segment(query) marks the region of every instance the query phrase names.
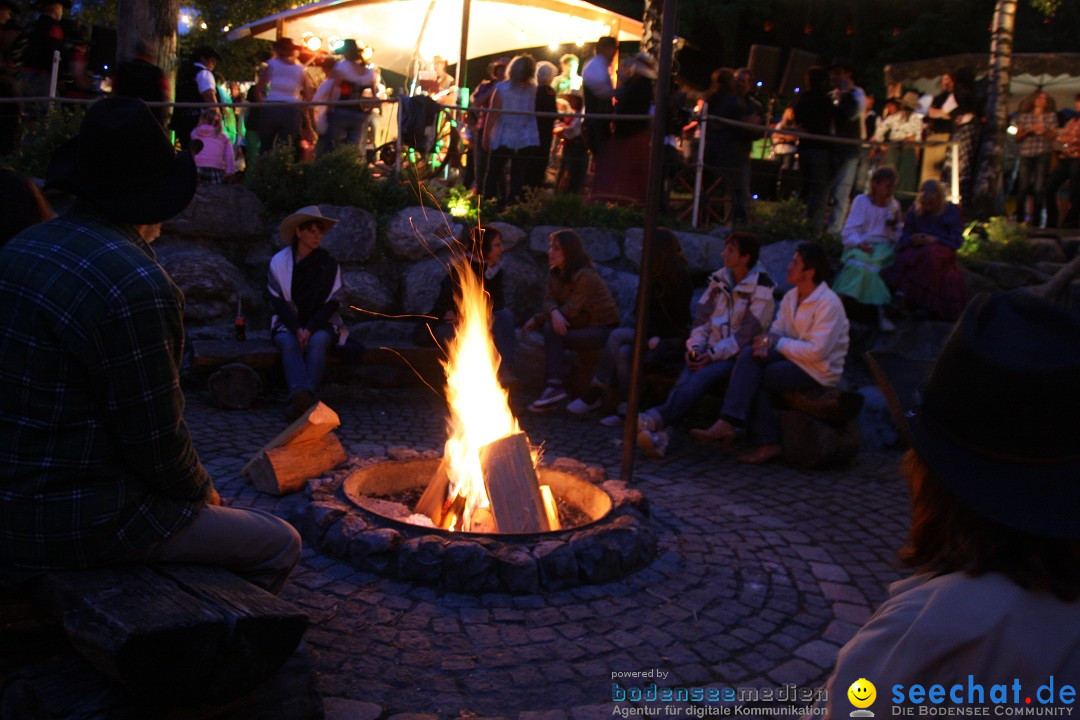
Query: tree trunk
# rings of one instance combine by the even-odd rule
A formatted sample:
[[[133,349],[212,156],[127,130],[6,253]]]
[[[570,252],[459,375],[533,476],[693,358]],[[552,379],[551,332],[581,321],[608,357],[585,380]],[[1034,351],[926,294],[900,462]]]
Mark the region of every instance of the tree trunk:
[[[993,22],[986,114],[987,120],[978,154],[979,164],[973,183],[974,215],[986,217],[1002,214],[1004,200],[1002,167],[1008,117],[1008,106],[1017,0],[997,0]]]
[[[660,54],[661,30],[664,0],[646,0],[643,21],[644,29],[640,47],[642,51],[654,58],[659,58]]]
[[[173,79],[177,63],[177,40],[176,31],[179,19],[179,0],[117,0],[117,62],[133,57],[136,44],[140,40],[154,45],[156,55],[154,61],[170,79],[171,86],[175,86]]]

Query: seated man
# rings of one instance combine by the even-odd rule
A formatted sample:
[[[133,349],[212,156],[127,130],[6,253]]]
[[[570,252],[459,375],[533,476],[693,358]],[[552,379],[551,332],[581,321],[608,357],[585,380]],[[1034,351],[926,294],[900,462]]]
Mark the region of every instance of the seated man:
[[[727,237],[723,253],[724,267],[711,274],[708,287],[698,303],[694,326],[686,343],[685,366],[664,404],[639,414],[637,442],[640,448],[650,457],[663,457],[670,439],[670,428],[682,419],[695,403],[709,391],[727,380],[733,369],[740,350],[749,346],[754,337],[764,332],[772,321],[775,304],[773,296],[774,283],[757,263],[760,250],[760,242],[756,235],[745,232],[733,232]]]
[[[692,430],[691,435],[700,440],[713,440],[728,444],[734,439],[737,427],[746,427],[757,448],[737,459],[744,463],[761,464],[774,460],[782,454],[780,425],[770,403],[769,392],[837,386],[841,378],[849,343],[849,324],[841,301],[825,281],[829,267],[827,255],[820,245],[805,243],[799,245],[788,267],[787,281],[795,286],[783,298],[778,315],[769,333],[757,336],[752,346],[741,349],[732,373],[721,411],[721,418],[709,428]]]
[[[1076,511],[1080,498],[1080,461],[1076,440],[1080,427],[1080,316],[1025,291],[977,295],[964,312],[926,379],[917,361],[871,354],[872,368],[911,447],[902,464],[911,497],[913,519],[900,559],[916,573],[891,585],[888,598],[839,653],[828,685],[828,716],[841,717],[848,712],[847,689],[862,677],[880,683],[870,711],[880,716],[912,713],[930,697],[941,713],[995,705],[1055,715],[1076,703],[1071,686],[1080,675],[1080,532]]]
[[[55,569],[73,569],[127,562],[180,562],[222,566],[274,593],[281,589],[298,558],[301,542],[295,530],[283,521],[259,510],[222,507],[210,476],[200,462],[183,419],[184,400],[178,375],[184,340],[182,294],[155,259],[149,244],[160,233],[160,223],[183,211],[195,193],[197,171],[189,154],[176,156],[158,121],[142,100],[115,97],[96,102],[87,111],[78,136],[58,149],[49,168],[49,183],[80,198],[65,216],[27,228],[0,249],[0,384],[6,389],[0,395],[0,584],[12,584]]]

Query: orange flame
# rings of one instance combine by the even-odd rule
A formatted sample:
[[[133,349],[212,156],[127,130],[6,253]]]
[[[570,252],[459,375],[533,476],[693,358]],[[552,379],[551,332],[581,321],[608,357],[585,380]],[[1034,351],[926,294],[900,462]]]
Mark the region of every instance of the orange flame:
[[[456,336],[448,345],[448,359],[444,364],[447,380],[446,393],[450,411],[448,422],[449,436],[445,445],[449,482],[447,498],[465,497],[465,504],[455,529],[470,532],[475,509],[490,507],[484,483],[479,452],[481,448],[501,438],[521,431],[518,422],[509,409],[507,390],[498,383],[497,374],[501,359],[494,345],[490,331],[491,311],[489,298],[483,288],[482,281],[473,270],[466,257],[454,261],[453,271],[459,277],[461,294],[456,298],[457,312]],[[533,449],[533,462],[538,462],[537,451]]]

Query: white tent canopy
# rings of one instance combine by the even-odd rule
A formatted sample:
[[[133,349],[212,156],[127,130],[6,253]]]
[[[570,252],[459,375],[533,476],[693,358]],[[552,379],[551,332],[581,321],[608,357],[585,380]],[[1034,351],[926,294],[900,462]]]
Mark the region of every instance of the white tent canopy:
[[[325,50],[337,39],[352,38],[375,49],[375,61],[381,68],[408,75],[414,54],[427,61],[439,54],[452,64],[457,62],[460,51],[463,0],[321,0],[270,16],[235,29],[228,34],[230,40],[252,37],[271,40],[286,36],[299,43],[307,32],[320,39]],[[581,0],[471,0],[467,55],[471,58],[511,52],[519,49],[566,43],[590,43],[602,36],[611,35],[622,41],[639,41],[643,31],[642,23]]]
[[[1068,53],[1043,53],[1035,54],[1015,53],[1013,57],[1010,81],[1010,111],[1016,109],[1021,101],[1038,88],[1042,88],[1056,101],[1058,109],[1073,108],[1073,99],[1080,90],[1080,54]],[[985,77],[989,67],[989,56],[984,54],[968,54],[917,61],[890,64],[885,67],[886,83],[900,83],[908,87],[914,87],[924,93],[940,93],[938,82],[941,75],[946,72],[953,72],[963,67],[971,67],[978,77]]]

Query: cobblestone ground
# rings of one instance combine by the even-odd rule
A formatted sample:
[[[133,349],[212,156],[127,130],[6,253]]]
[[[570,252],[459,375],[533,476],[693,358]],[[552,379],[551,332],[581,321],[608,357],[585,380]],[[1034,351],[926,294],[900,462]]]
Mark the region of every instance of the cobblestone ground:
[[[684,433],[677,435],[665,460],[638,459],[634,483],[649,497],[660,553],[653,565],[618,582],[532,596],[454,594],[377,577],[307,549],[283,596],[306,610],[314,621],[305,638],[317,654],[322,690],[339,717],[514,718],[521,720],[584,720],[613,717],[613,702],[613,683],[632,688],[658,686],[813,689],[825,679],[839,648],[884,598],[887,585],[902,576],[894,557],[907,525],[908,500],[897,470],[898,454],[862,454],[851,468],[806,474],[777,464],[761,468],[741,467],[730,455],[698,445]],[[339,437],[352,455],[382,454],[392,445],[440,449],[444,436],[444,404],[428,390],[359,390],[329,387],[325,401],[342,416]],[[284,514],[283,500],[254,492],[239,473],[245,461],[283,427],[282,402],[269,399],[251,411],[222,411],[212,408],[204,391],[189,390],[187,416],[200,454],[230,504],[255,506]],[[543,440],[548,461],[565,456],[604,466],[612,478],[619,474],[621,429],[565,414],[531,415],[516,397],[512,405],[533,442]],[[683,701],[665,712],[667,717],[702,716]],[[653,678],[614,678],[614,673],[654,672]],[[638,713],[659,712],[658,703],[640,703]]]

